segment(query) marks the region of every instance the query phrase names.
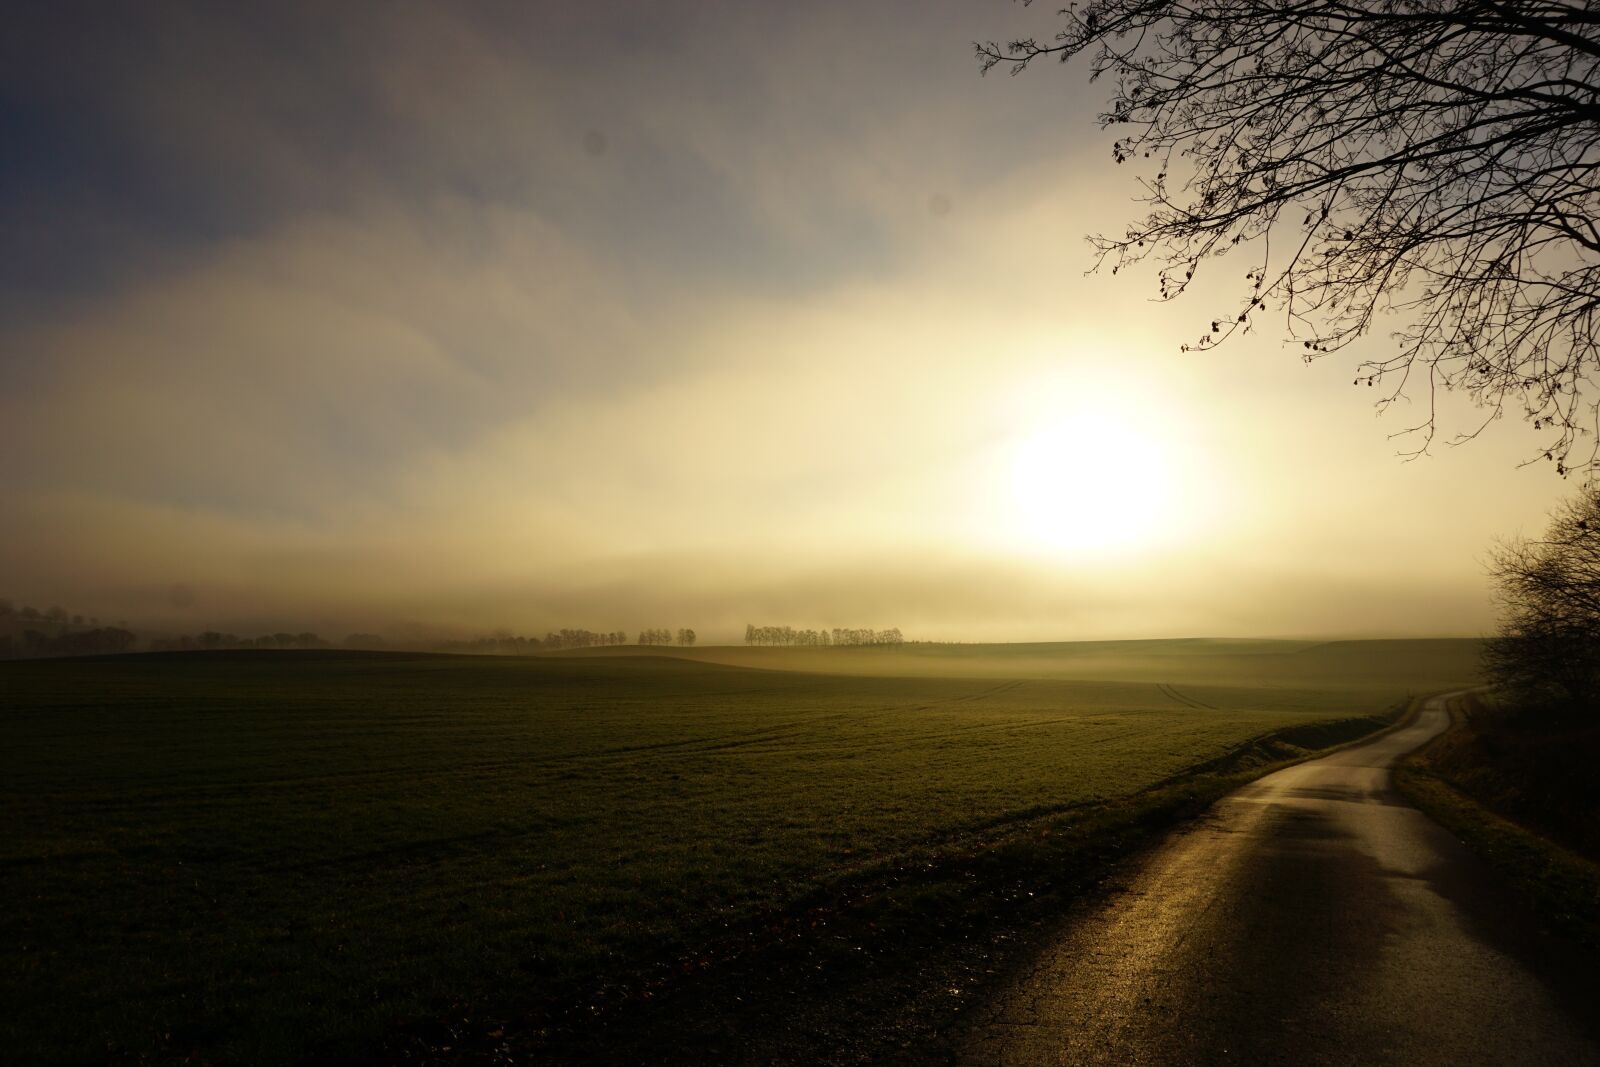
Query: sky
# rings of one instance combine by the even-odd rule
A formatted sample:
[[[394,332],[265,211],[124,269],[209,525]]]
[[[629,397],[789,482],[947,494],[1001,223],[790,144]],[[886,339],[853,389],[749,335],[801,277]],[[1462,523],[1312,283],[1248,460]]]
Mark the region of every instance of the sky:
[[[1116,166],[1095,117],[1108,91],[1072,65],[980,77],[971,42],[1053,32],[1053,10],[994,0],[814,4],[682,3],[91,4],[66,1],[9,12],[0,75],[0,596],[174,630],[305,628],[404,635],[692,626],[705,641],[732,640],[754,624],[900,627],[909,638],[963,640],[1481,634],[1495,622],[1484,560],[1496,538],[1535,533],[1571,485],[1537,462],[1534,436],[1508,421],[1408,462],[1395,435],[1422,417],[1415,403],[1378,415],[1352,367],[1402,323],[1383,322],[1363,347],[1308,364],[1271,328],[1202,354],[1180,352],[1235,295],[1248,263],[1224,260],[1180,301],[1156,303],[1154,276],[1094,274],[1087,233],[1118,230],[1135,216],[1133,172]],[[1474,426],[1472,410],[1451,408],[1448,427]]]

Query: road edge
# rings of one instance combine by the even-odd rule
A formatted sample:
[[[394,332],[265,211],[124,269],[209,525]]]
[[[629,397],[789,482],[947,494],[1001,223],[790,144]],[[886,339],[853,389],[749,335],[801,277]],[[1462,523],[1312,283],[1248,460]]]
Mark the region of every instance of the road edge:
[[[1396,761],[1390,777],[1395,789],[1404,799],[1453,836],[1495,872],[1526,902],[1551,934],[1590,952],[1600,952],[1600,865],[1503,816],[1469,796],[1427,765],[1428,754],[1463,723],[1459,702],[1451,702],[1446,708],[1451,720],[1444,731]],[[1469,690],[1448,696],[1466,696],[1478,690]]]

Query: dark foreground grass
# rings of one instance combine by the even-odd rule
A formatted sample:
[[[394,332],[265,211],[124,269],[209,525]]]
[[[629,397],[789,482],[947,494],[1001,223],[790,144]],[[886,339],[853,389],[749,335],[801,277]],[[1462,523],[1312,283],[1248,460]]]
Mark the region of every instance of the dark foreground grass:
[[[1183,772],[1262,745],[1251,738],[1356,717],[1394,701],[1394,675],[1321,691],[1308,664],[1304,686],[1206,670],[1145,683],[1020,677],[879,677],[797,673],[660,659],[528,660],[315,653],[224,653],[0,664],[0,817],[7,830],[0,848],[0,1045],[21,1062],[280,1062],[367,1057],[516,1039],[529,1049],[579,1040],[579,1020],[665,996],[674,982],[770,945],[835,943],[800,934],[839,915],[893,930],[957,920],[971,883],[990,894],[1077,851],[1115,846],[1114,826],[1139,826],[1209,795]]]
[[[1600,722],[1542,720],[1536,716],[1518,716],[1478,696],[1456,700],[1451,730],[1396,771],[1396,783],[1409,799],[1499,870],[1554,931],[1594,949],[1600,949],[1600,784],[1593,772],[1600,755]]]
[[[1409,701],[1386,714],[1289,728],[1252,740],[1211,763],[1135,794],[1006,825],[862,870],[680,958],[668,959],[564,1016],[545,1017],[534,1027],[525,1019],[477,1016],[469,1011],[391,1036],[370,1062],[478,1063],[557,1062],[595,1065],[728,1063],[788,1067],[818,1064],[946,1064],[949,1038],[961,1015],[989,983],[1024,960],[1077,898],[1091,893],[1113,865],[1255,778],[1390,727],[1419,701]]]

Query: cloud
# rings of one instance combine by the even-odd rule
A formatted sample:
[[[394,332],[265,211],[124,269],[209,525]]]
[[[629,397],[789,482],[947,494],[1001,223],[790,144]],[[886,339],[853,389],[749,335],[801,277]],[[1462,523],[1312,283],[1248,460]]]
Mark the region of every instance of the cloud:
[[[0,50],[0,99],[29,150],[0,186],[0,229],[23,251],[0,276],[0,575],[6,594],[175,626],[516,627],[686,625],[727,638],[749,621],[902,626],[914,635],[1011,637],[1471,630],[1487,618],[1476,554],[1509,524],[1536,525],[1551,486],[1504,473],[1514,449],[1404,469],[1336,368],[1306,370],[1261,339],[1201,359],[1176,355],[1221,290],[1160,310],[1135,279],[1087,277],[1082,232],[1116,226],[1128,196],[1091,121],[1096,98],[1051,75],[978,79],[966,42],[1011,35],[1028,11],[947,5],[406,5],[384,12],[298,3],[250,13],[212,5],[152,4],[112,13],[67,4],[25,17]],[[1023,552],[1005,538],[1005,447],[1075,405],[1090,407],[1160,442],[1180,482],[1182,505],[1156,549],[1112,561]]]

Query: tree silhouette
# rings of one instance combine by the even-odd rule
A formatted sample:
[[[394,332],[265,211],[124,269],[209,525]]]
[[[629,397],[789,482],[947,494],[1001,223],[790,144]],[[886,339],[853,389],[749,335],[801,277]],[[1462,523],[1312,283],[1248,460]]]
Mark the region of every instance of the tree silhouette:
[[[1504,614],[1500,633],[1485,645],[1485,669],[1491,678],[1523,704],[1555,710],[1591,709],[1600,690],[1600,492],[1588,491],[1558,508],[1543,540],[1517,540],[1501,545],[1494,555],[1491,570]]]
[[[1003,64],[1016,74],[1040,58],[1085,59],[1094,78],[1112,74],[1116,85],[1101,123],[1127,132],[1114,144],[1114,159],[1149,168],[1139,180],[1147,213],[1120,237],[1093,236],[1098,266],[1117,270],[1150,258],[1159,266],[1159,296],[1170,300],[1190,287],[1205,266],[1232,251],[1249,257],[1239,302],[1213,318],[1193,348],[1205,349],[1275,312],[1307,361],[1344,348],[1370,331],[1381,309],[1404,313],[1394,346],[1357,362],[1356,383],[1383,386],[1380,408],[1406,395],[1427,401],[1409,452],[1425,451],[1438,427],[1437,393],[1460,390],[1483,406],[1486,421],[1509,409],[1548,433],[1546,457],[1566,471],[1593,465],[1597,446],[1573,453],[1600,415],[1589,393],[1600,350],[1600,232],[1597,225],[1600,118],[1600,18],[1586,4],[1546,0],[1402,0],[1378,4],[1221,0],[1183,5],[1154,0],[1096,0],[1060,13],[1065,23],[1052,39],[976,45],[984,71]],[[1457,441],[1477,435],[1484,422],[1456,431]]]
[[[749,644],[788,646],[901,645],[904,641],[903,633],[897,627],[882,630],[834,628],[831,632],[824,630],[796,630],[789,626],[758,626],[747,624],[745,642]]]

